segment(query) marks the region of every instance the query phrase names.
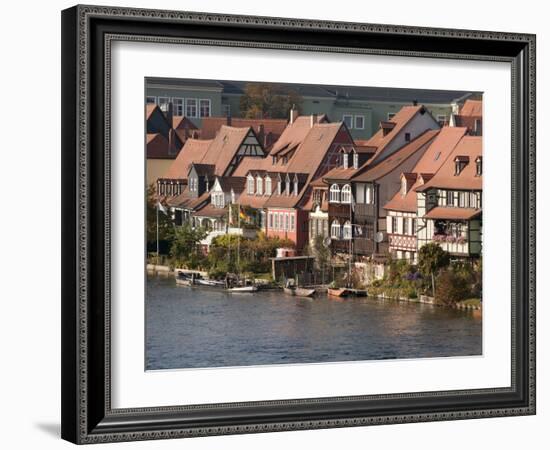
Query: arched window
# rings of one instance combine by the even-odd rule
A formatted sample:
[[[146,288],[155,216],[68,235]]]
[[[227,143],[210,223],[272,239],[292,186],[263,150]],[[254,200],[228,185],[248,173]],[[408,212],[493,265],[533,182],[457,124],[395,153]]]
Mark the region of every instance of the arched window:
[[[348,154],[344,152],[345,153],[342,153],[343,168],[346,169],[348,168]]]
[[[343,227],[343,239],[349,240],[352,239],[352,226],[350,222],[348,221],[346,221]]]
[[[263,186],[262,179],[259,175],[256,179],[256,194],[259,195],[263,195]]]
[[[254,179],[253,177],[249,175],[247,179],[247,192],[249,195],[253,195],[254,193]]]
[[[287,173],[285,180],[285,193],[287,196],[290,195],[290,179]]]
[[[295,176],[293,181],[294,185],[294,195],[298,196],[298,186],[299,188],[298,178]]]
[[[345,184],[347,185],[344,185],[341,191],[341,202],[344,203],[348,204],[351,203],[351,187],[349,184]]]
[[[272,194],[272,182],[270,177],[266,175],[265,180],[265,194],[269,196],[270,195]]]
[[[330,188],[330,202],[333,203],[339,203],[340,201],[340,189],[338,185],[337,184],[333,184]]]
[[[331,238],[336,239],[340,239],[341,237],[341,227],[338,221],[336,220],[334,220],[331,225]]]

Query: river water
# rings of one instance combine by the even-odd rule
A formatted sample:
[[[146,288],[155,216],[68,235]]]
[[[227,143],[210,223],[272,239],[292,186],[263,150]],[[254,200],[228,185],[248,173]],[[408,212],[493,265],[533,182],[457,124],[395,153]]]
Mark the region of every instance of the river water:
[[[303,299],[284,295],[281,291],[266,291],[253,294],[230,294],[220,290],[177,286],[172,278],[149,277],[147,281],[146,316],[146,369],[196,368],[298,363],[327,362],[478,355],[482,353],[482,321],[470,312],[428,305],[366,298],[352,298],[340,300],[319,296],[313,299]]]

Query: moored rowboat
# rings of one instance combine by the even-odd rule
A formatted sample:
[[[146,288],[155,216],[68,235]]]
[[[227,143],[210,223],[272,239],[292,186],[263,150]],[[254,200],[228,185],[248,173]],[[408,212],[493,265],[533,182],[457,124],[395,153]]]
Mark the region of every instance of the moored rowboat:
[[[348,295],[349,295],[349,290],[346,288],[329,288],[327,289],[327,293],[329,296],[338,297],[344,297]]]
[[[308,289],[297,287],[285,287],[284,290],[285,294],[293,296],[308,297],[312,297],[315,293],[315,289]]]
[[[228,288],[227,290],[228,292],[243,293],[252,293],[258,291],[258,287],[256,286],[241,286],[243,287],[238,287]]]

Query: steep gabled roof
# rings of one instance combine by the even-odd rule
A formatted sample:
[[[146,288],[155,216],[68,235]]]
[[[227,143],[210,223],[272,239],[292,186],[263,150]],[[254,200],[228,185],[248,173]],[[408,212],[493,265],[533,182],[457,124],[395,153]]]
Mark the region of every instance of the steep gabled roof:
[[[482,117],[482,100],[475,100],[469,99],[466,100],[459,113],[460,116],[477,117]]]
[[[266,144],[269,147],[281,136],[287,124],[287,119],[253,119],[221,117],[206,117],[202,119],[201,132],[201,138],[206,139],[213,139],[220,130],[222,126],[226,125],[239,128],[252,127],[258,135],[262,127],[266,141],[261,144]]]
[[[240,128],[230,127],[224,125],[212,141],[206,153],[200,162],[204,164],[211,164],[215,165],[215,174],[220,176],[224,174],[232,161],[241,145],[251,130],[251,127]]]
[[[427,130],[415,139],[402,147],[398,150],[378,163],[372,166],[367,163],[363,167],[358,170],[357,174],[352,179],[352,181],[367,182],[375,181],[393,171],[415,153],[423,148],[435,138],[439,132],[439,130]]]
[[[147,133],[146,138],[146,152],[147,158],[152,159],[174,159],[178,151],[174,139],[171,144],[162,134],[158,133]]]
[[[417,191],[424,191],[430,188],[435,188],[465,190],[482,190],[482,176],[476,176],[476,159],[482,156],[482,138],[479,136],[463,136],[439,170],[428,182],[418,188]],[[468,157],[468,162],[459,174],[455,176],[455,158]]]
[[[190,167],[193,162],[200,162],[206,153],[212,141],[210,140],[187,139],[182,149],[168,170],[165,176],[166,178],[179,179],[187,179],[188,172]]]

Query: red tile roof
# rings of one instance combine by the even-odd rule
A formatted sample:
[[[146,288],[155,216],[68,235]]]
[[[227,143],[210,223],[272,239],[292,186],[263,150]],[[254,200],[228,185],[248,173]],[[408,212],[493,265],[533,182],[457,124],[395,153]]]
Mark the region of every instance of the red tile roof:
[[[478,117],[482,117],[482,100],[477,100],[467,99],[460,110],[459,115],[461,116]]]
[[[194,215],[204,217],[220,218],[221,217],[228,216],[228,208],[220,208],[216,207],[211,203],[207,203],[206,205],[199,209],[195,211]]]
[[[439,206],[432,209],[426,214],[425,214],[424,218],[435,219],[445,219],[450,220],[454,219],[465,220],[473,219],[481,214],[481,209],[469,208],[447,207],[443,207]]]
[[[416,188],[429,181],[445,162],[462,137],[466,134],[467,128],[451,127],[443,127],[437,136],[432,142],[424,154],[419,160],[412,170],[414,177],[414,181],[404,197],[400,189],[384,207],[384,209],[389,210],[409,212],[416,212],[416,206],[417,197]]]
[[[376,152],[372,159],[375,160],[382,151],[399,133],[414,116],[425,108],[421,105],[415,106],[405,106],[400,109],[390,121],[385,122],[381,122],[381,128],[370,138],[366,141],[362,143],[365,146],[376,148]],[[384,127],[388,128],[390,124],[392,124],[389,132],[384,136]]]
[[[268,148],[281,136],[287,124],[287,119],[251,119],[239,118],[217,117],[206,117],[202,119],[201,134],[201,139],[213,139],[220,130],[222,126],[227,125],[239,128],[252,127],[259,137],[263,127],[263,145]]]
[[[354,181],[367,182],[374,181],[384,176],[392,171],[414,154],[425,147],[428,144],[436,137],[440,130],[427,130],[412,141],[378,163],[373,165],[367,164],[357,170],[357,174],[351,179]]]
[[[437,173],[426,183],[417,189],[417,191],[424,191],[430,188],[435,188],[465,190],[482,190],[482,176],[476,176],[476,159],[482,156],[482,138],[479,136],[463,136]],[[468,157],[469,161],[459,175],[455,175],[455,159],[458,157]]]
[[[188,139],[185,143],[182,149],[166,173],[165,178],[180,179],[187,179],[188,172],[190,167],[193,162],[198,162],[202,160],[208,148],[212,141],[206,140]]]
[[[195,130],[197,129],[196,125],[190,120],[187,117],[183,116],[173,116],[173,122],[172,127],[176,130],[186,129]]]
[[[158,133],[147,133],[146,138],[146,153],[148,159],[174,159],[178,153],[178,149],[175,143],[175,138],[170,145],[169,142],[162,134]]]

